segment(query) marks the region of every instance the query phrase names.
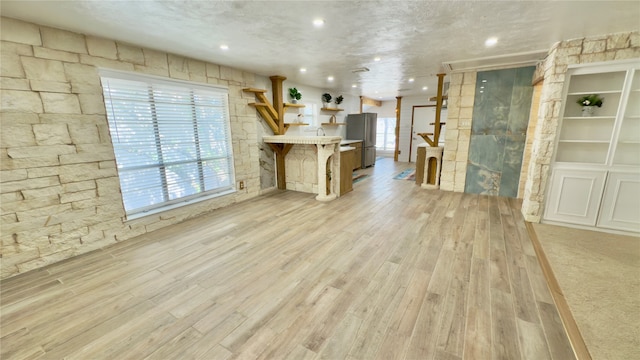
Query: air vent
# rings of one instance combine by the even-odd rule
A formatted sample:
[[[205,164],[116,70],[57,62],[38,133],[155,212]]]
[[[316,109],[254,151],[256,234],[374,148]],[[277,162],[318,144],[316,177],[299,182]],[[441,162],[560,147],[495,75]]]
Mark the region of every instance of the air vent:
[[[446,72],[472,70],[483,70],[531,66],[535,65],[546,57],[548,50],[540,50],[536,51],[512,54],[490,57],[465,60],[443,62],[443,67]]]
[[[404,89],[399,89],[398,92],[408,91],[413,90],[408,88],[402,88]]]
[[[366,72],[370,71],[370,69],[366,67],[362,67],[360,68],[356,68],[351,70],[352,73],[355,73]]]

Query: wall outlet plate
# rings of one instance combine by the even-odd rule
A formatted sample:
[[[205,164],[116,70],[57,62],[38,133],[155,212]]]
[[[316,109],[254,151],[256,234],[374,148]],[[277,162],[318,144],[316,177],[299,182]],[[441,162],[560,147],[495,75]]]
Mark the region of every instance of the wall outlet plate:
[[[239,184],[239,189],[242,190],[246,187],[245,186],[244,181],[240,181]]]

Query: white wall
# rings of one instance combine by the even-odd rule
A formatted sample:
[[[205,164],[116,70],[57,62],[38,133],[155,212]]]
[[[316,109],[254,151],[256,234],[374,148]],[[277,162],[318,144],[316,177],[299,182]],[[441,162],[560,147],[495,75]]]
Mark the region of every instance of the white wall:
[[[408,162],[409,158],[411,134],[412,112],[413,106],[422,105],[434,105],[435,102],[428,101],[428,96],[413,96],[411,97],[403,97],[401,105],[400,128],[399,141],[399,147],[400,153],[398,157],[398,161],[403,162]],[[440,119],[444,122],[447,119]]]

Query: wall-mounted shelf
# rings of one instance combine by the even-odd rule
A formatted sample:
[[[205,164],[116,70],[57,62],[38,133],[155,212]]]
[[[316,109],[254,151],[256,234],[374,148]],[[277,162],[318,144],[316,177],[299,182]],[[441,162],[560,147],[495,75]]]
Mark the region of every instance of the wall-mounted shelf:
[[[285,123],[285,125],[292,126],[307,126],[310,124],[306,123]]]
[[[327,126],[337,126],[346,125],[346,123],[323,123],[320,125]]]
[[[303,108],[306,106],[303,104],[297,104],[289,103],[285,103],[283,105],[286,109],[287,107],[296,108]]]
[[[324,107],[320,109],[323,111],[333,111],[335,112],[344,111],[344,109],[336,108],[328,108]]]

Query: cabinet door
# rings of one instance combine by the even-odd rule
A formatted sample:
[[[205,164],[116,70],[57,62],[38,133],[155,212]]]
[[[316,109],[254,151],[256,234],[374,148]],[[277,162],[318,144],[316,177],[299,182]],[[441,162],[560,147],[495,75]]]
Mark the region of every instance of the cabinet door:
[[[636,232],[640,232],[640,173],[628,173],[611,171],[608,176],[603,198],[601,210],[598,222],[598,226],[614,229]]]
[[[354,156],[355,160],[353,164],[353,170],[360,169],[362,166],[363,161],[362,148],[362,144],[363,143],[360,142],[350,145],[356,148],[355,150],[355,154]]]
[[[606,174],[606,171],[597,171],[566,169],[554,169],[551,180],[551,186],[545,212],[545,219],[583,225],[595,226],[602,196]]]
[[[355,150],[350,150],[341,152],[340,185],[340,196],[353,190],[353,164],[355,160]]]

